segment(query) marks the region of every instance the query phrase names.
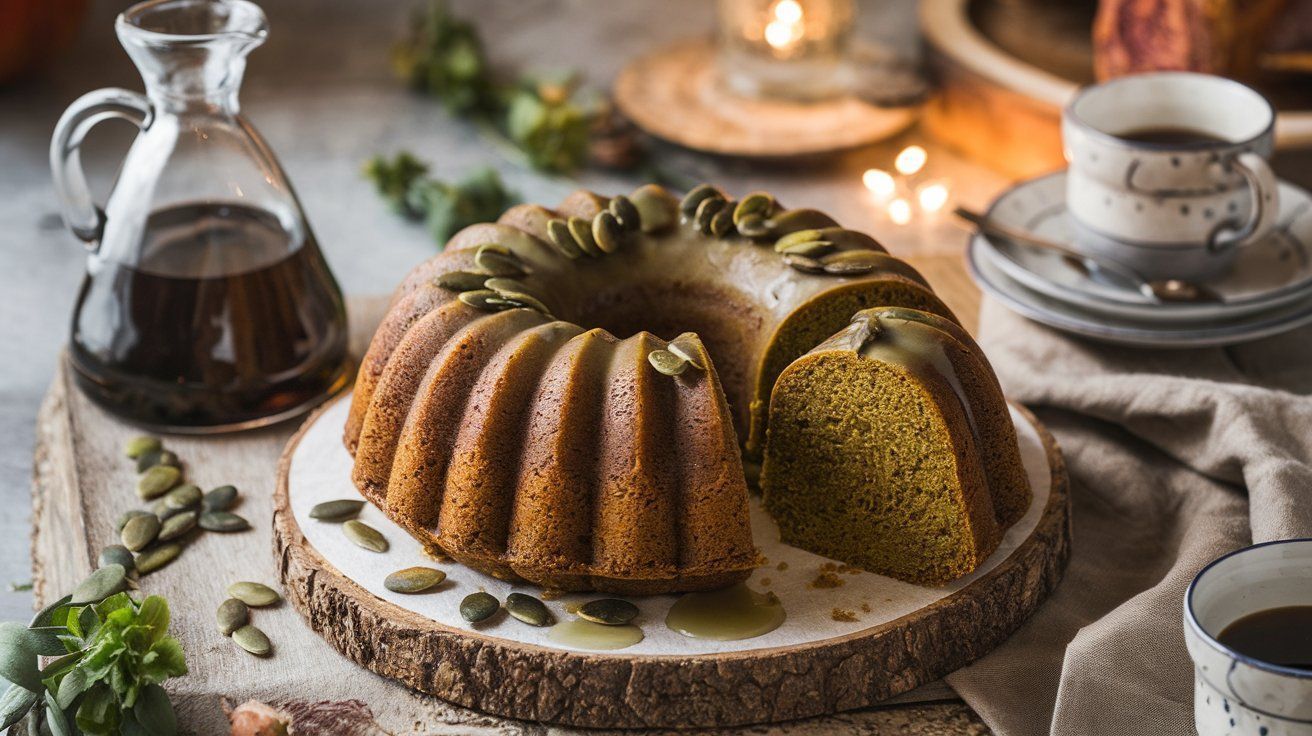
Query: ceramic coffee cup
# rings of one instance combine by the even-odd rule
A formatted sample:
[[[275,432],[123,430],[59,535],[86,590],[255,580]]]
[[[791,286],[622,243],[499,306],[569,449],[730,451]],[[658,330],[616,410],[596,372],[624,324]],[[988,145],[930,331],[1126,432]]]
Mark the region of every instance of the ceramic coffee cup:
[[[1213,561],[1197,575],[1186,591],[1184,603],[1184,629],[1187,648],[1195,665],[1195,720],[1199,736],[1226,734],[1260,736],[1312,736],[1312,671],[1273,664],[1249,657],[1221,643],[1217,635],[1233,622],[1250,614],[1279,607],[1312,604],[1312,538],[1264,543],[1238,550]]]
[[[1065,156],[1068,162],[1067,205],[1075,229],[1077,247],[1092,255],[1119,261],[1150,279],[1176,278],[1201,282],[1221,274],[1232,264],[1239,248],[1266,237],[1279,214],[1277,180],[1266,160],[1273,150],[1275,110],[1261,94],[1239,83],[1221,77],[1185,72],[1161,72],[1124,77],[1083,89],[1063,111],[1062,127]]]

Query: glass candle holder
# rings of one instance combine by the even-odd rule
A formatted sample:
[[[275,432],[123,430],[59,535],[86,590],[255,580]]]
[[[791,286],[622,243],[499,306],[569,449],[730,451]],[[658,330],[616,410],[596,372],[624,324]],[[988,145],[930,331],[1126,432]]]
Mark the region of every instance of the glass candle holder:
[[[719,0],[719,48],[718,61],[723,81],[733,92],[748,96],[811,101],[839,96],[848,92],[847,59],[855,12],[854,0]]]

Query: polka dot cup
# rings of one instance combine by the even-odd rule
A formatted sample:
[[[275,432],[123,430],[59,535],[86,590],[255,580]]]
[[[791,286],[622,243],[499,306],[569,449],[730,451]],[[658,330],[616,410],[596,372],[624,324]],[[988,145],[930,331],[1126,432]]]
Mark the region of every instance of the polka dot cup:
[[[1312,736],[1312,670],[1290,668],[1251,658],[1220,643],[1216,636],[1234,621],[1255,612],[1285,606],[1312,605],[1312,538],[1258,544],[1223,556],[1206,566],[1194,579],[1184,597],[1184,628],[1187,647],[1195,666],[1195,720],[1199,736]]]
[[[1094,256],[1119,261],[1150,279],[1177,278],[1201,282],[1219,275],[1231,267],[1238,249],[1268,236],[1279,212],[1277,180],[1266,160],[1273,150],[1275,110],[1259,93],[1239,83],[1219,77],[1187,72],[1163,72],[1124,77],[1083,89],[1063,111],[1062,132],[1068,166],[1067,202],[1080,248]],[[1176,140],[1146,139],[1144,131],[1187,132]]]

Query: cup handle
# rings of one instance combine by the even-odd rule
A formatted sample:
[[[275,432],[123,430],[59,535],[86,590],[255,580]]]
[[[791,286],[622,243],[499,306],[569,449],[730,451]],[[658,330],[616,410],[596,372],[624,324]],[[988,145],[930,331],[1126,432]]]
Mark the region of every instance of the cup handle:
[[[154,108],[144,95],[125,89],[107,88],[87,93],[72,103],[62,115],[55,128],[50,147],[50,163],[55,187],[66,223],[76,236],[89,244],[99,241],[102,234],[105,218],[104,212],[94,201],[90,193],[80,161],[80,146],[90,129],[102,121],[115,118],[128,120],[143,130],[148,129],[154,118]]]
[[[1208,249],[1214,253],[1220,253],[1232,248],[1246,246],[1266,236],[1274,226],[1279,215],[1278,180],[1268,162],[1260,156],[1251,152],[1242,152],[1230,161],[1231,166],[1243,176],[1251,192],[1253,205],[1248,221],[1236,229],[1235,221],[1226,221],[1216,227],[1209,236]]]

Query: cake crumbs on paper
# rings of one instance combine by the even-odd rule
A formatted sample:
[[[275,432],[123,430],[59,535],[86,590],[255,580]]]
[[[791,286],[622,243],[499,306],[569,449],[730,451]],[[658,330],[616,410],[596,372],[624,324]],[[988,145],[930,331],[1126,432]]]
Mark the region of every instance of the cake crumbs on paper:
[[[561,598],[564,594],[564,592],[560,590],[548,589],[541,590],[540,598],[545,601],[552,601]]]
[[[817,589],[825,589],[842,587],[845,583],[836,573],[831,570],[824,570],[822,567],[822,571],[810,582],[809,587]]]
[[[869,613],[873,610],[868,602],[863,602],[861,605],[862,612]]]
[[[855,613],[851,610],[834,607],[831,612],[831,617],[834,621],[841,622],[855,622],[859,620]]]
[[[777,571],[786,571],[789,567],[787,561],[780,561],[776,567]]]

